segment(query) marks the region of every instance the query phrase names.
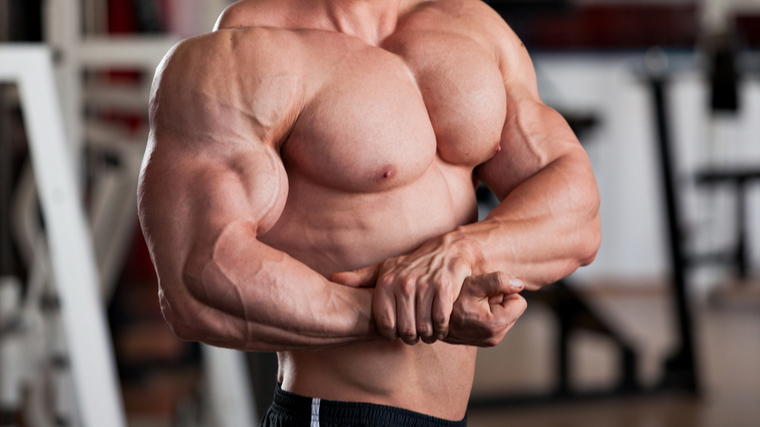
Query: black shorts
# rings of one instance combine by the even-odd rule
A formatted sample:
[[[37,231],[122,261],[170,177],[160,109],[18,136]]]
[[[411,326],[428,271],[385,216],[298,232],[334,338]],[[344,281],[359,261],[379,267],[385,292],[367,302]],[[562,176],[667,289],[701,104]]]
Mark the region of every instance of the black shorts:
[[[466,418],[460,421],[450,421],[403,409],[390,406],[366,403],[334,401],[305,397],[282,390],[278,383],[275,391],[273,403],[262,420],[261,427],[466,427]]]

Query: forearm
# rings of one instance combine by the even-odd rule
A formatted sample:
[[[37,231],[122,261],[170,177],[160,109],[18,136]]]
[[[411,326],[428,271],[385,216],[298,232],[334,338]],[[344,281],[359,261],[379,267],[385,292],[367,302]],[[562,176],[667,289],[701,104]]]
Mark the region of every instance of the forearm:
[[[252,351],[305,350],[323,348],[376,339],[377,335],[372,316],[372,290],[341,286],[329,281],[302,263],[283,253],[261,243],[250,234],[240,230],[227,231],[217,240],[212,254],[189,259],[181,282],[168,287],[162,300],[162,308],[169,323],[180,337],[220,346]]]
[[[483,274],[495,271],[502,271],[523,279],[527,288],[534,289],[553,282],[571,273],[580,266],[588,264],[593,260],[600,241],[599,218],[598,214],[599,198],[595,180],[585,153],[579,147],[551,163],[515,188],[488,216],[484,221],[461,227],[451,233],[465,246],[471,246],[465,251],[473,257],[473,274]]]

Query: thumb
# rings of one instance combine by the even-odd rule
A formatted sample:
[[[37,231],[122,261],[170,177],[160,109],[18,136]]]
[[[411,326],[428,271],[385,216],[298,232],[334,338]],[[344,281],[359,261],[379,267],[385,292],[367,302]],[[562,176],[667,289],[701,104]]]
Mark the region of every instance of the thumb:
[[[517,293],[523,290],[524,284],[522,280],[516,277],[510,276],[502,272],[493,272],[487,274],[469,277],[466,281],[465,291],[474,296],[482,298],[513,294]]]
[[[344,272],[339,272],[333,273],[330,277],[330,281],[346,286],[361,288],[375,287],[378,276],[379,269],[379,265],[373,265],[356,270]]]

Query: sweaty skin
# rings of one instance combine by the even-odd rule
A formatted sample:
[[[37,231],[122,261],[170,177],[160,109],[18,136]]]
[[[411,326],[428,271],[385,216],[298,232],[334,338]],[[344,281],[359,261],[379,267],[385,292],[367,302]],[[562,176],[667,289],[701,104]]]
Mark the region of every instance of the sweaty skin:
[[[151,98],[151,133],[139,187],[140,220],[159,276],[161,311],[179,338],[250,351],[278,351],[283,389],[307,396],[391,405],[455,421],[464,416],[472,384],[477,346],[496,346],[526,307],[517,291],[540,288],[592,261],[600,241],[597,188],[588,159],[564,119],[539,100],[532,64],[525,48],[504,21],[486,5],[476,0],[240,0],[225,11],[213,33],[185,40],[173,49],[157,71]],[[485,221],[477,222],[475,187],[482,181],[502,200]]]

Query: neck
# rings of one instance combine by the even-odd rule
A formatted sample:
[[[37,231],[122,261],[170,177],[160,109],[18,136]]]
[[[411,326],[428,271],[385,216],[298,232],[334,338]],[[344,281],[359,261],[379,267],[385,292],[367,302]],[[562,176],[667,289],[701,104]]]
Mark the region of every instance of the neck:
[[[412,5],[413,0],[293,0],[301,15],[316,19],[319,28],[333,30],[362,39],[371,45],[377,45],[395,30],[399,15],[404,10]]]

